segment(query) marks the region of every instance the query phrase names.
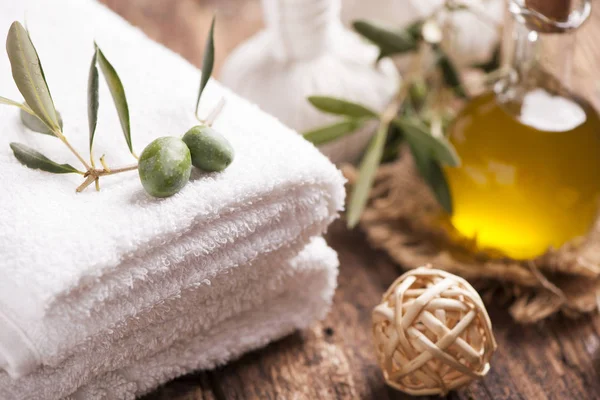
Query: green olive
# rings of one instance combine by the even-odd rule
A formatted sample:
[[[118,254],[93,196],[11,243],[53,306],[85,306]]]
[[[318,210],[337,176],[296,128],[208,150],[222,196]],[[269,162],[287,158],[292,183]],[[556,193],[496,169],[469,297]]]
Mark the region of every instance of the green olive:
[[[145,190],[151,195],[155,197],[167,197],[176,193],[185,186],[189,179],[191,171],[191,158],[189,149],[181,139],[174,137],[161,137],[151,142],[143,151],[139,159],[138,170],[141,182]]]
[[[20,116],[23,124],[29,129],[36,132],[45,134],[50,135],[54,135],[45,123],[36,116],[29,113],[22,109],[20,111]],[[63,121],[60,112],[56,111],[59,125],[62,131],[63,125]],[[23,104],[27,105],[26,103]]]
[[[226,138],[211,127],[201,125],[192,127],[183,137],[183,140],[187,145],[190,150],[192,159],[192,164],[198,168],[207,172],[222,171],[230,165],[234,157],[234,151],[232,146]]]

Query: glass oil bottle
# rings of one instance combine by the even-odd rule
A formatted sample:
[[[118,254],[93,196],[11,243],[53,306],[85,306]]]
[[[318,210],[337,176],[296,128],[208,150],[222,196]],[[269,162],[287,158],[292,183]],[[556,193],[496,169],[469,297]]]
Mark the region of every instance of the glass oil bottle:
[[[595,221],[600,195],[600,119],[590,104],[572,93],[569,80],[576,29],[590,16],[591,1],[539,0],[510,0],[503,49],[508,73],[495,84],[494,90],[473,99],[462,109],[450,130],[450,138],[462,160],[460,167],[445,169],[453,201],[452,224],[464,236],[473,239],[480,249],[488,248],[516,259],[526,259],[540,255],[550,247],[557,248],[575,237],[585,235]]]

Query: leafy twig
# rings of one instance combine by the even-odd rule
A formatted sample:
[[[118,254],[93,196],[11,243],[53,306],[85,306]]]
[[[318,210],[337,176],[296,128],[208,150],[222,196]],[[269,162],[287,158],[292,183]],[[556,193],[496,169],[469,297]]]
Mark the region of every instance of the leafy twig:
[[[99,106],[99,76],[98,67],[102,72],[112,97],[129,151],[137,159],[132,143],[129,108],[123,84],[115,69],[95,42],[94,51],[89,71],[88,86],[89,164],[69,142],[62,130],[62,120],[53,102],[39,57],[28,32],[19,22],[15,21],[11,26],[7,38],[7,50],[15,83],[26,101],[24,103],[0,97],[0,103],[18,107],[22,110],[21,117],[25,126],[36,132],[53,135],[62,141],[68,149],[72,152],[85,168],[85,173],[68,164],[59,164],[33,149],[18,143],[11,143],[10,146],[16,158],[27,167],[54,173],[78,173],[85,177],[83,183],[77,187],[76,191],[81,192],[94,182],[97,190],[100,190],[99,177],[132,171],[138,169],[138,164],[116,168],[109,168],[105,161],[105,156],[100,157],[101,169],[96,168],[93,152],[93,145],[96,132]],[[196,115],[202,93],[211,75],[214,63],[214,42],[213,37],[215,21],[213,18],[207,42],[207,49],[203,62],[201,82],[196,107]],[[216,132],[211,130],[211,140],[207,146],[212,148],[200,149],[211,154],[220,151],[220,159],[227,161],[219,165],[220,170],[226,168],[233,159],[233,151],[229,143]],[[226,101],[222,98],[212,111],[205,122],[210,127],[222,109]],[[178,139],[181,146],[189,146],[188,142]],[[148,191],[144,178],[140,176],[144,188]],[[163,182],[171,179],[171,175],[167,174]],[[192,154],[199,150],[190,148]],[[188,167],[191,168],[188,151]],[[201,142],[207,138],[200,136]],[[156,176],[148,176],[151,181]]]
[[[23,104],[0,96],[0,103],[18,107],[36,118],[47,127],[48,131],[42,129],[30,121],[23,121],[32,129],[41,133],[51,134],[61,140],[65,145],[84,167],[86,172],[80,171],[68,164],[58,164],[37,151],[18,143],[11,143],[11,148],[17,159],[29,168],[39,169],[53,173],[76,173],[84,175],[87,179],[76,190],[80,191],[94,182],[99,190],[98,177],[129,171],[138,167],[136,166],[108,169],[101,158],[104,169],[95,169],[92,149],[95,130],[97,122],[98,98],[98,74],[96,62],[98,62],[107,80],[108,85],[114,100],[129,149],[134,154],[132,150],[128,108],[122,83],[116,72],[97,46],[92,61],[88,86],[88,111],[90,130],[90,163],[73,147],[62,131],[62,122],[53,102],[39,57],[26,29],[20,23],[15,21],[11,26],[7,38],[7,51],[11,65],[14,81],[27,103]]]
[[[377,169],[381,161],[388,130],[391,122],[395,117],[407,93],[407,85],[403,84],[400,88],[394,100],[386,109],[381,116],[379,127],[375,135],[371,141],[363,158],[360,165],[358,178],[353,188],[348,205],[347,220],[348,227],[353,228],[359,221],[362,213],[367,203],[369,193],[373,183]]]
[[[105,176],[136,170],[138,169],[138,165],[136,164],[130,166],[110,169],[105,166],[104,169],[89,169],[84,175],[86,179],[76,190],[76,192],[81,192],[86,188],[93,182],[98,183],[100,177]],[[102,156],[101,163],[104,164],[104,160]]]

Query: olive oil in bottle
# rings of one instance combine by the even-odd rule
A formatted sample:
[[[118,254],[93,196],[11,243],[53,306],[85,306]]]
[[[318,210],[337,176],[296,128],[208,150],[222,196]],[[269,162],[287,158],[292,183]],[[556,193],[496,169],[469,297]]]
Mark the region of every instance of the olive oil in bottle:
[[[513,48],[509,56],[509,74],[496,84],[494,91],[475,98],[465,106],[451,127],[450,138],[461,158],[460,167],[445,169],[453,200],[452,224],[461,234],[474,239],[480,249],[491,248],[517,259],[531,258],[543,253],[550,247],[557,247],[574,238],[586,234],[595,220],[600,197],[600,118],[589,104],[569,93],[565,74],[570,60],[566,52],[573,47],[571,32],[583,22],[589,13],[590,1],[581,2],[580,8],[567,14],[566,20],[559,22],[531,8],[522,0],[511,0],[509,17],[512,21],[511,37],[505,38]],[[552,66],[563,73],[550,75],[540,63],[544,58],[544,47],[550,40],[557,57],[552,58]],[[559,0],[545,0],[549,2],[566,3]]]

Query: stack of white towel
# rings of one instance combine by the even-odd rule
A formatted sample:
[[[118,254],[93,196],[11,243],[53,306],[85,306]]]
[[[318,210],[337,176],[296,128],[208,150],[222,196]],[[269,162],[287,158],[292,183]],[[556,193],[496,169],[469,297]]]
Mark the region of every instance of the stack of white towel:
[[[154,199],[145,194],[135,171],[103,178],[100,193],[91,187],[79,195],[73,190],[82,181],[79,175],[55,175],[25,168],[14,158],[8,144],[14,141],[33,147],[56,161],[79,164],[58,139],[28,131],[20,122],[18,109],[4,106],[0,108],[0,399],[130,399],[190,370],[211,368],[302,327],[325,315],[336,286],[337,254],[319,237],[344,205],[343,176],[313,146],[272,118],[211,80],[203,96],[200,114],[205,114],[224,96],[228,102],[214,126],[232,142],[236,152],[235,162],[223,173],[203,175],[195,171],[189,184],[172,198]],[[13,20],[25,20],[40,57],[54,101],[64,120],[64,133],[82,153],[87,147],[86,79],[95,39],[123,79],[130,106],[133,143],[138,153],[154,138],[167,135],[180,136],[195,123],[194,108],[200,73],[183,59],[155,43],[100,4],[85,0],[0,1],[0,32],[6,32]],[[96,155],[105,153],[109,166],[132,164],[108,90],[101,80],[99,121],[95,147]],[[7,55],[0,55],[0,95],[21,100],[12,79]]]

